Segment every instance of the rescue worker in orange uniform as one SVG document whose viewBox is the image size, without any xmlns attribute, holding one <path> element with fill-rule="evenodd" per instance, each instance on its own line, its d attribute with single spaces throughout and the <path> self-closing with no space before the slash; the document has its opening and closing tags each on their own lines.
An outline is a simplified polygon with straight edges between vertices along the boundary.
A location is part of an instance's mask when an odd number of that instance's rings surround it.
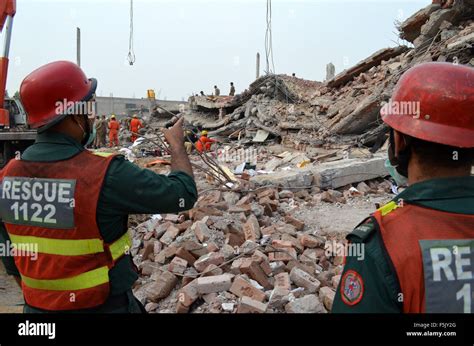
<svg viewBox="0 0 474 346">
<path fill-rule="evenodd" d="M 137 135 L 136 134 L 143 126 L 142 122 L 139 120 L 136 114 L 135 115 L 134 113 L 133 118 L 130 122 L 130 131 L 132 132 L 131 137 L 132 144 L 137 139 Z"/>
<path fill-rule="evenodd" d="M 474 156 L 474 68 L 446 63 L 424 63 L 411 68 L 400 79 L 388 104 L 381 109 L 382 119 L 390 128 L 389 158 L 385 165 L 398 185 L 409 185 L 406 189 L 360 224 L 347 238 L 349 242 L 345 265 L 331 312 L 346 313 L 474 313 L 474 307 L 474 196 L 474 178 L 471 174 Z"/>
<path fill-rule="evenodd" d="M 4 254 L 1 258 L 8 274 L 13 275 L 21 286 L 25 301 L 24 312 L 31 313 L 65 312 L 128 313 L 144 313 L 144 306 L 133 296 L 132 287 L 139 276 L 131 256 L 132 243 L 127 231 L 129 214 L 177 213 L 192 208 L 197 198 L 197 192 L 190 163 L 183 144 L 184 139 L 182 120 L 163 133 L 171 151 L 171 174 L 164 176 L 136 166 L 120 155 L 93 153 L 84 148 L 95 139 L 92 120 L 85 107 L 74 106 L 93 100 L 97 83 L 95 79 L 88 79 L 80 67 L 71 62 L 59 61 L 40 67 L 25 78 L 20 86 L 20 95 L 30 126 L 38 131 L 36 142 L 26 149 L 19 159 L 12 159 L 0 172 L 0 245 L 3 249 L 14 247 L 23 251 Z M 55 102 L 65 99 L 74 104 L 59 113 Z"/>
<path fill-rule="evenodd" d="M 211 147 L 212 143 L 216 143 L 216 140 L 212 139 L 208 137 L 208 131 L 204 129 L 201 133 L 201 135 L 195 144 L 196 148 L 199 152 L 206 152 L 211 150 Z"/>
<path fill-rule="evenodd" d="M 120 128 L 120 124 L 116 119 L 115 115 L 112 115 L 110 120 L 108 124 L 109 132 L 109 147 L 118 146 L 119 144 L 118 137 L 118 133 Z"/>
</svg>

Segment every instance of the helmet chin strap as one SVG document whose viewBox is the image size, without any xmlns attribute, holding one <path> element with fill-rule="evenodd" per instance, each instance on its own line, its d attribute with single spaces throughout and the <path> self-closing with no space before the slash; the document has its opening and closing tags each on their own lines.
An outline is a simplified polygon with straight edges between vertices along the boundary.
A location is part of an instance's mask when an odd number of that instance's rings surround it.
<svg viewBox="0 0 474 346">
<path fill-rule="evenodd" d="M 397 154 L 395 152 L 395 147 L 394 130 L 390 129 L 389 145 L 388 154 L 390 162 L 395 168 L 399 174 L 404 175 L 402 176 L 408 177 L 408 167 L 409 161 L 411 156 L 410 139 L 402 135 L 404 139 L 406 145 L 405 149 L 404 149 Z"/>
</svg>

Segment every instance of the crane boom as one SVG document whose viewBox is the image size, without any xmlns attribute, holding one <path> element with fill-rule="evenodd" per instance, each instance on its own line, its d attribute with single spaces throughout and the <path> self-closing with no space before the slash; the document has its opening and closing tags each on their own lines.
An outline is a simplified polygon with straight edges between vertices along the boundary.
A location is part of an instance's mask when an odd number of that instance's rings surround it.
<svg viewBox="0 0 474 346">
<path fill-rule="evenodd" d="M 5 108 L 4 105 L 4 101 L 6 90 L 7 74 L 8 72 L 9 56 L 10 47 L 12 31 L 13 19 L 16 13 L 16 0 L 0 0 L 0 30 L 4 35 L 3 48 L 1 52 L 0 61 L 0 126 L 6 128 L 10 128 L 9 113 Z"/>
</svg>

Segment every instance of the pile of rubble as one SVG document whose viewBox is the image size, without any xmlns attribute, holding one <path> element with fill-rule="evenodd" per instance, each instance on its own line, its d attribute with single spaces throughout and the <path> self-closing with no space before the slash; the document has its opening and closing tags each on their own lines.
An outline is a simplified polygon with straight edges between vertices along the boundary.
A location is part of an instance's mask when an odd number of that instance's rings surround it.
<svg viewBox="0 0 474 346">
<path fill-rule="evenodd" d="M 133 292 L 149 312 L 215 313 L 325 312 L 330 311 L 342 269 L 345 233 L 332 233 L 312 226 L 315 210 L 326 210 L 327 205 L 352 208 L 357 200 L 364 198 L 371 202 L 388 202 L 398 190 L 386 179 L 386 128 L 380 120 L 380 109 L 389 99 L 396 83 L 402 74 L 412 66 L 426 61 L 441 61 L 473 65 L 474 23 L 474 0 L 456 0 L 432 4 L 398 25 L 402 39 L 413 43 L 413 47 L 402 46 L 380 50 L 355 66 L 322 83 L 281 75 L 270 75 L 259 78 L 243 93 L 234 97 L 195 96 L 190 99 L 190 110 L 185 115 L 187 121 L 197 128 L 210 130 L 210 135 L 222 139 L 215 156 L 234 183 L 225 186 L 202 171 L 194 170 L 200 197 L 193 210 L 174 215 L 135 216 L 130 220 L 133 239 L 132 256 L 141 273 Z M 159 163 L 168 158 L 162 153 L 153 153 L 157 132 L 163 124 L 150 117 L 143 137 L 126 153 L 140 165 L 150 167 L 141 156 L 161 156 L 160 162 L 149 169 L 165 174 L 169 167 Z M 245 158 L 236 160 L 230 151 L 240 149 L 255 153 L 250 161 Z M 194 166 L 199 165 L 199 157 L 190 155 Z"/>
<path fill-rule="evenodd" d="M 209 135 L 217 136 L 239 141 L 244 144 L 274 139 L 286 145 L 302 145 L 319 146 L 334 143 L 360 144 L 377 149 L 383 144 L 387 130 L 380 120 L 380 109 L 390 98 L 395 85 L 402 74 L 411 67 L 419 63 L 434 61 L 474 65 L 473 45 L 474 41 L 474 0 L 439 1 L 434 0 L 432 4 L 416 13 L 404 22 L 398 24 L 401 39 L 415 44 L 412 48 L 403 45 L 393 48 L 383 49 L 324 83 L 319 83 L 281 75 L 270 75 L 259 78 L 243 93 L 234 97 L 193 97 L 191 118 L 194 125 L 212 130 Z M 197 113 L 201 117 L 193 117 Z"/>
<path fill-rule="evenodd" d="M 342 269 L 343 253 L 343 235 L 326 234 L 313 230 L 293 215 L 295 207 L 328 203 L 345 203 L 351 199 L 371 193 L 385 194 L 390 191 L 391 185 L 388 181 L 373 181 L 353 187 L 346 187 L 343 192 L 335 190 L 322 191 L 318 189 L 293 191 L 271 188 L 265 188 L 242 192 L 212 190 L 202 193 L 193 210 L 175 215 L 156 216 L 132 228 L 133 244 L 131 251 L 141 276 L 134 289 L 134 294 L 145 306 L 148 312 L 202 313 L 207 312 L 251 313 L 278 312 L 303 313 L 322 313 L 330 311 Z"/>
</svg>

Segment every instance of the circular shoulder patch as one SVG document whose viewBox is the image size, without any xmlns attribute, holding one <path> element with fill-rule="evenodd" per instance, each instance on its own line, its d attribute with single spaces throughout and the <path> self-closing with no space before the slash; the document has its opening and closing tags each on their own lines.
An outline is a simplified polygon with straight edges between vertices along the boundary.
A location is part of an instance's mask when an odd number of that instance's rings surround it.
<svg viewBox="0 0 474 346">
<path fill-rule="evenodd" d="M 355 305 L 360 302 L 363 296 L 364 290 L 364 286 L 362 278 L 356 271 L 352 270 L 348 270 L 343 276 L 341 280 L 340 290 L 342 301 L 347 305 L 351 306 Z"/>
</svg>

